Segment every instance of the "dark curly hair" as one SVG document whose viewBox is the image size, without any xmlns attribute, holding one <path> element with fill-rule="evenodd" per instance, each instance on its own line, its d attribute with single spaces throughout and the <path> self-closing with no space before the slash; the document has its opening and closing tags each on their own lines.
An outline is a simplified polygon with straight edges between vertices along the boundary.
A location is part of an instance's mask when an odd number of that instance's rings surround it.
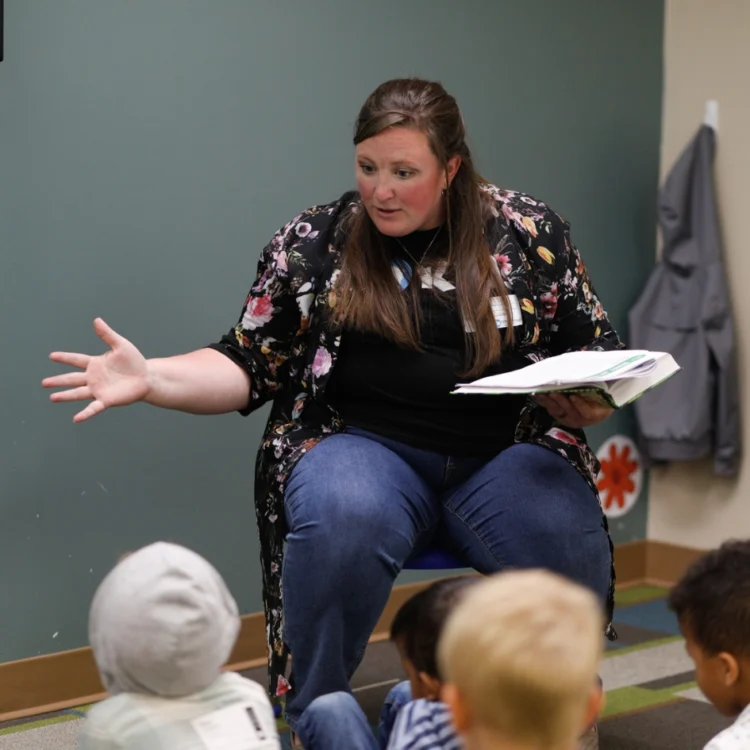
<svg viewBox="0 0 750 750">
<path fill-rule="evenodd" d="M 402 605 L 396 614 L 391 627 L 390 637 L 392 641 L 399 640 L 403 646 L 404 654 L 417 670 L 437 679 L 441 679 L 437 665 L 437 652 L 438 642 L 445 622 L 467 588 L 482 579 L 478 575 L 456 577 L 440 580 L 415 595 Z"/>
<path fill-rule="evenodd" d="M 683 577 L 671 591 L 668 600 L 670 609 L 675 612 L 682 627 L 687 630 L 704 651 L 710 654 L 728 652 L 736 656 L 750 656 L 750 540 L 731 540 L 704 555 L 692 564 Z"/>
</svg>

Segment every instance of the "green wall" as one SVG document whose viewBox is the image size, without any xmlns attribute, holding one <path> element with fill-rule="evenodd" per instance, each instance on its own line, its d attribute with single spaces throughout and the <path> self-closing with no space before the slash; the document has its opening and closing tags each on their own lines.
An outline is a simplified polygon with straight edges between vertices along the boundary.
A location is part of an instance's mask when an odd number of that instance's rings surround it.
<svg viewBox="0 0 750 750">
<path fill-rule="evenodd" d="M 235 322 L 263 243 L 298 210 L 339 195 L 353 185 L 351 138 L 354 117 L 363 99 L 381 80 L 410 73 L 442 80 L 461 102 L 481 171 L 496 183 L 534 193 L 566 215 L 611 315 L 621 328 L 653 259 L 661 91 L 662 3 L 651 0 L 506 0 L 383 0 L 375 4 L 342 0 L 5 0 L 5 60 L 0 65 L 0 324 L 2 387 L 0 437 L 0 662 L 86 645 L 86 614 L 93 589 L 120 553 L 161 537 L 185 543 L 207 555 L 223 571 L 244 612 L 260 609 L 259 565 L 252 499 L 253 464 L 265 416 L 199 418 L 137 406 L 74 427 L 70 405 L 50 405 L 38 382 L 56 370 L 46 359 L 50 349 L 101 351 L 90 322 L 99 314 L 151 356 L 182 352 L 214 340 Z M 613 529 L 619 541 L 645 536 L 645 501 Z M 595 444 L 612 430 L 629 430 L 628 413 L 591 433 Z"/>
</svg>

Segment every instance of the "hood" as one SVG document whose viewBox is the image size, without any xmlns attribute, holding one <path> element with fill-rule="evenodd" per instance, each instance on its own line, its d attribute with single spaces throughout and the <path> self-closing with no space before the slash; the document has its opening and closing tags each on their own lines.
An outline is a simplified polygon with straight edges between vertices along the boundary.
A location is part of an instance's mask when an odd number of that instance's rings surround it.
<svg viewBox="0 0 750 750">
<path fill-rule="evenodd" d="M 211 685 L 228 659 L 239 632 L 240 623 L 237 605 L 217 570 L 199 555 L 181 546 L 160 542 L 143 548 L 123 559 L 101 583 L 92 602 L 89 621 L 89 638 L 102 681 L 110 694 L 125 692 L 147 693 L 168 697 L 178 697 L 201 691 Z"/>
</svg>

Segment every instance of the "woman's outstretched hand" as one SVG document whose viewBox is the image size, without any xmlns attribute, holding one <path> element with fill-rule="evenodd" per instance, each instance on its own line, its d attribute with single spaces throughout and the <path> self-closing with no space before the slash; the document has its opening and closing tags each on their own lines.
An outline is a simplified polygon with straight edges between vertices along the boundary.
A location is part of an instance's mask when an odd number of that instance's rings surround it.
<svg viewBox="0 0 750 750">
<path fill-rule="evenodd" d="M 54 352 L 50 354 L 50 360 L 76 368 L 80 370 L 46 378 L 41 382 L 44 388 L 66 388 L 51 394 L 50 400 L 54 402 L 91 401 L 86 407 L 74 416 L 74 422 L 81 422 L 94 416 L 111 407 L 123 406 L 144 400 L 149 391 L 148 370 L 146 359 L 132 343 L 118 334 L 99 317 L 94 322 L 94 331 L 110 347 L 109 351 L 97 356 L 66 352 Z"/>
</svg>

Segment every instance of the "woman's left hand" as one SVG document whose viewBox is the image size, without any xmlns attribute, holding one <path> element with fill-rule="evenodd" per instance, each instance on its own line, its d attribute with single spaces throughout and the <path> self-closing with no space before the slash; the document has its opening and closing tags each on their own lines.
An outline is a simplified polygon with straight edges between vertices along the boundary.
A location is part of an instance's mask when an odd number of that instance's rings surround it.
<svg viewBox="0 0 750 750">
<path fill-rule="evenodd" d="M 598 401 L 574 394 L 569 396 L 558 393 L 547 393 L 534 395 L 535 400 L 548 411 L 555 421 L 564 426 L 577 429 L 591 426 L 603 422 L 614 410 Z"/>
</svg>

